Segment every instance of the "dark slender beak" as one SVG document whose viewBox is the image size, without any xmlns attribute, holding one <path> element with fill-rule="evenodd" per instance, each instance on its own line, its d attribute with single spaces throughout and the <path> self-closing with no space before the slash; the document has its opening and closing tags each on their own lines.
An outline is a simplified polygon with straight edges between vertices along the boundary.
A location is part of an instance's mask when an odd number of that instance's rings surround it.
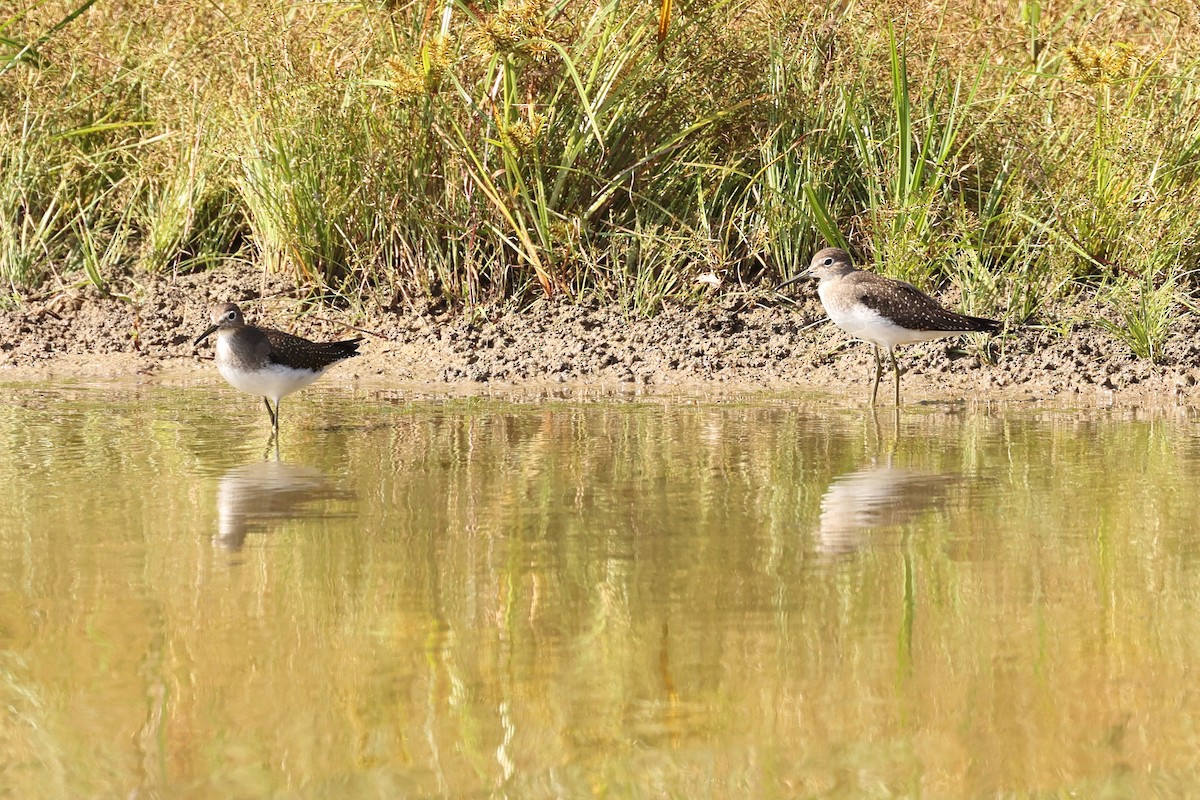
<svg viewBox="0 0 1200 800">
<path fill-rule="evenodd" d="M 801 281 L 813 279 L 814 277 L 809 270 L 805 270 L 791 278 L 778 285 L 775 289 L 775 291 L 781 291 L 785 288 Z"/>
<path fill-rule="evenodd" d="M 219 325 L 213 324 L 194 340 L 193 345 L 194 347 L 198 345 L 209 336 L 219 329 Z"/>
</svg>

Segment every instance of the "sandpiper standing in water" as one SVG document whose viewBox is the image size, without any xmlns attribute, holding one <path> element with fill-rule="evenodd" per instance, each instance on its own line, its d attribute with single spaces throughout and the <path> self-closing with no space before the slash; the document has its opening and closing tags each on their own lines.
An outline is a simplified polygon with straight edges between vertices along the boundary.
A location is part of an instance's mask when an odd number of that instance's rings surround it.
<svg viewBox="0 0 1200 800">
<path fill-rule="evenodd" d="M 883 366 L 880 349 L 884 349 L 891 361 L 895 379 L 895 405 L 900 405 L 900 370 L 894 351 L 895 346 L 974 332 L 994 333 L 1000 330 L 1001 323 L 991 319 L 962 315 L 948 310 L 911 284 L 853 268 L 848 252 L 837 248 L 825 248 L 816 253 L 808 269 L 782 284 L 779 289 L 804 278 L 817 278 L 817 291 L 824 309 L 835 324 L 856 338 L 870 343 L 874 346 L 875 369 L 871 390 L 871 406 L 875 403 Z"/>
<path fill-rule="evenodd" d="M 215 361 L 221 374 L 229 384 L 240 390 L 263 397 L 271 419 L 273 436 L 277 436 L 279 427 L 279 406 L 281 398 L 312 384 L 333 364 L 356 355 L 361 337 L 339 342 L 315 342 L 280 331 L 248 325 L 239 307 L 232 302 L 214 306 L 211 313 L 211 325 L 194 342 L 194 347 L 215 332 L 217 336 Z"/>
</svg>

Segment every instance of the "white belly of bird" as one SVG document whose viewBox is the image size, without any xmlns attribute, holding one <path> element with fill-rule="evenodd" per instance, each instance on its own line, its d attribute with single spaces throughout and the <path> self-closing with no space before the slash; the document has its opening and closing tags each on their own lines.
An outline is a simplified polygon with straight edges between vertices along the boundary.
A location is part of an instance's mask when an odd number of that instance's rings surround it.
<svg viewBox="0 0 1200 800">
<path fill-rule="evenodd" d="M 297 391 L 313 383 L 320 377 L 321 373 L 305 370 L 299 370 L 276 364 L 271 364 L 255 372 L 237 372 L 222 366 L 219 371 L 231 385 L 244 392 L 265 397 L 277 402 L 282 397 Z"/>
<path fill-rule="evenodd" d="M 956 334 L 954 332 L 910 330 L 901 326 L 865 305 L 858 302 L 842 308 L 833 303 L 824 303 L 828 315 L 833 322 L 856 338 L 878 345 L 889 350 L 895 346 L 936 339 Z"/>
<path fill-rule="evenodd" d="M 217 365 L 220 373 L 231 386 L 244 392 L 268 398 L 277 403 L 280 399 L 313 383 L 321 376 L 322 371 L 301 370 L 277 364 L 269 364 L 257 370 L 247 371 L 237 369 L 234 363 L 220 352 L 222 343 L 218 341 Z"/>
</svg>

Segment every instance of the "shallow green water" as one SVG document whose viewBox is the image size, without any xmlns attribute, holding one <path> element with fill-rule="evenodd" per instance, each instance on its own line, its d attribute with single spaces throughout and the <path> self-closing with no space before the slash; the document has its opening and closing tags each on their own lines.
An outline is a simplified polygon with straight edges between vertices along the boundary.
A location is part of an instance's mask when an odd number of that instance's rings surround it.
<svg viewBox="0 0 1200 800">
<path fill-rule="evenodd" d="M 1200 489 L 1200 426 L 1183 416 L 918 406 L 895 419 L 826 400 L 527 402 L 420 399 L 313 391 L 284 405 L 282 463 L 265 462 L 266 414 L 250 397 L 215 389 L 67 387 L 0 389 L 0 797 L 764 797 L 1183 796 L 1200 792 Z"/>
</svg>

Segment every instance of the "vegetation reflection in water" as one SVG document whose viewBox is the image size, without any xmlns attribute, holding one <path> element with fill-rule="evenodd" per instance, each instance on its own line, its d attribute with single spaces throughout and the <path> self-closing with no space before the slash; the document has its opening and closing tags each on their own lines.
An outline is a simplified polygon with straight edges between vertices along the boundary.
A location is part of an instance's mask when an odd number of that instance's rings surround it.
<svg viewBox="0 0 1200 800">
<path fill-rule="evenodd" d="M 505 403 L 487 400 L 393 402 L 318 392 L 295 404 L 280 463 L 263 462 L 261 409 L 199 390 L 0 390 L 0 704 L 0 766 L 10 796 L 594 796 L 964 796 L 1197 790 L 1198 702 L 1191 673 L 1200 656 L 1200 548 L 1195 545 L 1197 426 L 1184 416 L 915 407 L 899 418 L 812 400 Z"/>
</svg>

